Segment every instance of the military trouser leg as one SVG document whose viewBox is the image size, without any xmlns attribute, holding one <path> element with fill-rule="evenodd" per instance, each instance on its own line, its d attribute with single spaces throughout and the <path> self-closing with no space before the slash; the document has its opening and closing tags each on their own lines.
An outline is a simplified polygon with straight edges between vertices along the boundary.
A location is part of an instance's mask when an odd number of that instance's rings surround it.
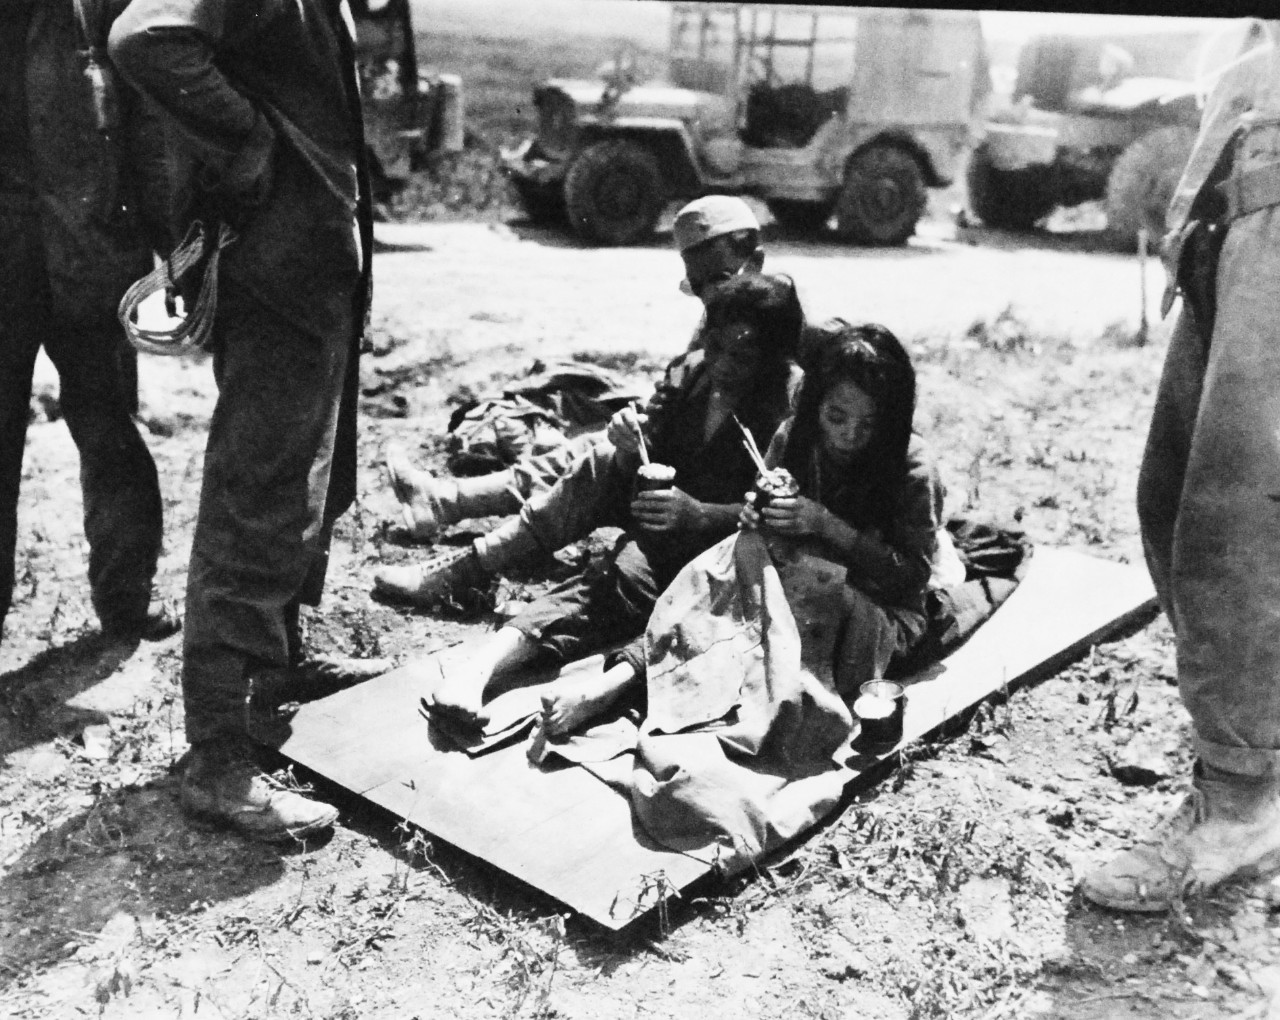
<svg viewBox="0 0 1280 1020">
<path fill-rule="evenodd" d="M 220 392 L 211 423 L 187 589 L 183 676 L 188 740 L 193 743 L 245 733 L 248 679 L 257 672 L 288 668 L 295 643 L 297 602 L 313 600 L 329 532 L 326 508 L 341 403 L 350 352 L 351 325 L 339 323 L 325 339 L 303 332 L 228 282 L 220 293 L 214 369 Z"/>
<path fill-rule="evenodd" d="M 87 328 L 56 324 L 46 343 L 46 350 L 59 372 L 61 408 L 79 452 L 85 533 L 89 546 L 89 579 L 94 607 L 103 625 L 136 621 L 146 616 L 162 541 L 162 503 L 154 460 L 128 410 L 132 401 L 120 374 L 120 345 L 126 341 L 114 320 L 109 327 Z"/>
<path fill-rule="evenodd" d="M 1280 331 L 1280 293 L 1274 283 L 1280 275 L 1280 210 L 1272 207 L 1234 222 L 1222 250 L 1217 287 L 1217 314 L 1207 358 L 1198 361 L 1195 334 L 1186 318 L 1175 330 L 1159 392 L 1141 478 L 1143 540 L 1176 635 L 1180 692 L 1194 723 L 1196 754 L 1209 765 L 1237 774 L 1280 778 Z"/>
<path fill-rule="evenodd" d="M 0 256 L 0 345 L 3 433 L 0 444 L 0 608 L 7 609 L 12 589 L 17 497 L 34 358 L 42 344 L 59 373 L 61 409 L 79 453 L 85 534 L 89 547 L 89 580 L 93 603 L 103 624 L 130 622 L 146 615 L 162 539 L 162 505 L 154 461 L 129 412 L 134 398 L 121 375 L 123 335 L 110 307 L 74 321 L 53 311 L 38 223 L 35 215 L 0 224 L 5 230 L 5 251 Z"/>
<path fill-rule="evenodd" d="M 621 465 L 612 445 L 601 439 L 573 460 L 568 470 L 553 487 L 535 495 L 521 506 L 519 515 L 475 542 L 477 552 L 486 569 L 495 572 L 520 559 L 539 553 L 549 555 L 570 544 L 586 537 L 598 527 L 626 525 L 634 474 Z"/>
<path fill-rule="evenodd" d="M 27 217 L 0 208 L 0 633 L 12 601 L 15 578 L 17 512 L 34 364 L 48 325 L 48 288 L 42 268 L 43 250 L 39 243 L 34 212 Z"/>
<path fill-rule="evenodd" d="M 514 508 L 505 512 L 516 513 L 523 503 L 537 494 L 548 491 L 572 471 L 575 462 L 584 456 L 589 456 L 593 447 L 602 442 L 606 442 L 602 433 L 592 432 L 575 437 L 564 444 L 546 452 L 517 462 L 508 471 L 510 478 L 509 492 L 519 501 Z M 459 486 L 465 485 L 466 479 L 459 479 Z"/>
</svg>

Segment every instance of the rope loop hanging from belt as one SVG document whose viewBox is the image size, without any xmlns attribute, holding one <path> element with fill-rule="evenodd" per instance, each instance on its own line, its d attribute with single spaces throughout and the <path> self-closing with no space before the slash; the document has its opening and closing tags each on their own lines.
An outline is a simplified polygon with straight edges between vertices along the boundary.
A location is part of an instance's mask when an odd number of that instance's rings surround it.
<svg viewBox="0 0 1280 1020">
<path fill-rule="evenodd" d="M 218 267 L 221 250 L 236 239 L 236 233 L 224 223 L 218 223 L 213 241 L 214 230 L 197 221 L 190 226 L 185 238 L 168 259 L 130 286 L 123 296 L 118 308 L 118 317 L 130 342 L 141 352 L 165 355 L 179 355 L 209 348 L 217 301 Z M 199 264 L 205 262 L 196 300 L 176 325 L 163 329 L 146 328 L 138 324 L 139 307 L 158 292 L 173 292 L 177 281 Z"/>
</svg>

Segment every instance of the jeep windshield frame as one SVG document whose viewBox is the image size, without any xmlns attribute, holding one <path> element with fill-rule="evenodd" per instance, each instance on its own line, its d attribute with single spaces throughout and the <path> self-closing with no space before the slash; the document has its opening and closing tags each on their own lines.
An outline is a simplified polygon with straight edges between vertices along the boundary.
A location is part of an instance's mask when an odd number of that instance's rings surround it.
<svg viewBox="0 0 1280 1020">
<path fill-rule="evenodd" d="M 686 89 L 717 94 L 732 98 L 736 87 L 741 45 L 741 4 L 685 3 L 672 6 L 668 55 L 668 77 L 672 84 Z"/>
<path fill-rule="evenodd" d="M 865 13 L 854 9 L 750 4 L 681 3 L 672 6 L 669 52 L 669 81 L 682 88 L 713 93 L 740 100 L 739 90 L 761 81 L 773 85 L 801 84 L 817 89 L 842 87 L 850 82 L 856 54 L 858 25 Z"/>
</svg>

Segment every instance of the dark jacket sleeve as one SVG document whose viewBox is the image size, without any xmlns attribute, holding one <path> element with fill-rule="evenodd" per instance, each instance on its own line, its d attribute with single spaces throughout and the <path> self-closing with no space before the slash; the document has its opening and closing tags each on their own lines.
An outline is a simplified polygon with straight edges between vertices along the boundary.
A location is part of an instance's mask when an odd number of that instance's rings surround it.
<svg viewBox="0 0 1280 1020">
<path fill-rule="evenodd" d="M 151 250 L 167 256 L 180 239 L 174 233 L 178 201 L 176 167 L 166 142 L 166 134 L 162 116 L 154 104 L 138 93 L 130 93 L 127 97 L 124 146 L 125 154 L 125 184 L 128 190 L 128 203 L 136 212 Z"/>
<path fill-rule="evenodd" d="M 178 133 L 201 164 L 202 184 L 209 191 L 243 199 L 259 190 L 268 176 L 275 132 L 254 104 L 226 78 L 215 63 L 215 50 L 225 31 L 230 0 L 133 0 L 113 25 L 109 38 L 109 54 L 122 75 L 169 116 Z"/>
<path fill-rule="evenodd" d="M 909 455 L 907 476 L 894 522 L 886 535 L 870 530 L 860 531 L 853 547 L 842 559 L 849 570 L 850 583 L 876 597 L 895 604 L 924 592 L 932 572 L 932 563 L 937 547 L 937 529 L 941 525 L 944 491 L 937 471 L 918 440 L 913 440 Z"/>
<path fill-rule="evenodd" d="M 623 662 L 630 665 L 638 678 L 643 679 L 647 676 L 647 666 L 645 644 L 645 637 L 641 635 L 617 650 L 606 655 L 603 666 L 607 670 Z"/>
</svg>

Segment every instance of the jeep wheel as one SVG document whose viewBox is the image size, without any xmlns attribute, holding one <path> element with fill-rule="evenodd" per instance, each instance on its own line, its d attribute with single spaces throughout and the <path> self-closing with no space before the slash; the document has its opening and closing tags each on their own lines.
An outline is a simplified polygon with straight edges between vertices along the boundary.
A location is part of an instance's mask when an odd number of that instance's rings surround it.
<svg viewBox="0 0 1280 1020">
<path fill-rule="evenodd" d="M 565 177 L 565 200 L 570 226 L 585 239 L 596 243 L 616 245 L 631 244 L 648 236 L 653 232 L 665 203 L 665 193 L 661 169 L 655 156 L 645 148 L 629 141 L 607 141 L 597 143 L 584 150 L 572 163 Z"/>
<path fill-rule="evenodd" d="M 1167 126 L 1147 133 L 1129 145 L 1115 162 L 1108 179 L 1106 199 L 1108 229 L 1123 245 L 1136 245 L 1139 228 L 1146 227 L 1153 246 L 1157 245 L 1165 233 L 1167 212 L 1183 168 L 1191 152 L 1197 134 L 1192 128 L 1181 126 Z"/>
<path fill-rule="evenodd" d="M 812 232 L 821 229 L 831 216 L 834 204 L 830 201 L 816 201 L 785 199 L 767 199 L 766 205 L 772 215 L 782 228 L 799 232 Z"/>
<path fill-rule="evenodd" d="M 838 233 L 843 239 L 866 244 L 886 245 L 901 244 L 912 234 L 925 207 L 927 196 L 919 165 L 909 153 L 895 146 L 881 144 L 868 147 L 851 158 L 846 169 L 844 184 L 836 204 L 835 214 Z"/>
<path fill-rule="evenodd" d="M 1047 171 L 1035 168 L 1019 170 L 1000 170 L 993 165 L 987 147 L 981 143 L 971 154 L 966 177 L 969 207 L 985 225 L 998 229 L 1029 230 L 1058 204 L 1049 181 Z"/>
</svg>

